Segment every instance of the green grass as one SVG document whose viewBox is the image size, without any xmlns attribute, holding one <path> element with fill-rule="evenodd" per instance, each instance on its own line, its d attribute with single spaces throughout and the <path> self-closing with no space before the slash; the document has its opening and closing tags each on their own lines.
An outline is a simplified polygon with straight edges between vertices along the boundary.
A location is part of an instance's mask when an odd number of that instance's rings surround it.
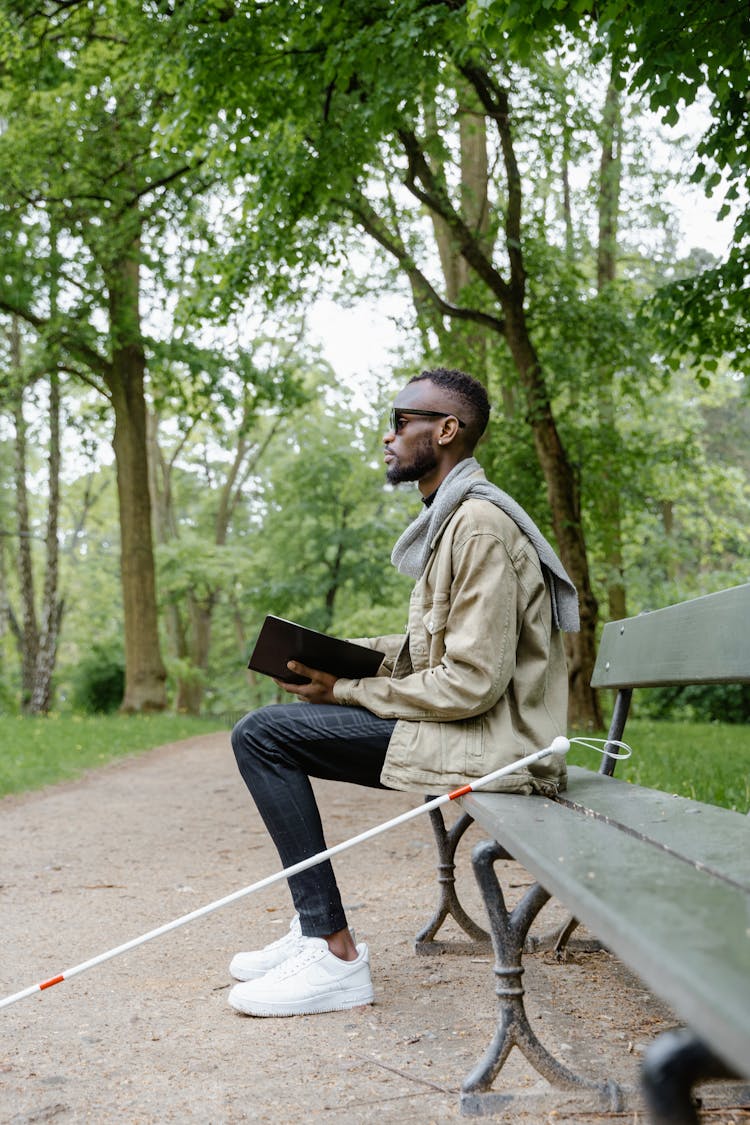
<svg viewBox="0 0 750 1125">
<path fill-rule="evenodd" d="M 77 777 L 90 768 L 171 742 L 218 729 L 218 722 L 173 715 L 129 716 L 51 716 L 44 719 L 0 716 L 0 796 L 32 790 L 63 780 Z"/>
<path fill-rule="evenodd" d="M 26 791 L 78 776 L 87 769 L 167 743 L 217 729 L 217 721 L 169 715 L 141 717 L 106 716 L 55 716 L 37 719 L 0 716 L 0 795 Z M 617 763 L 616 777 L 746 813 L 750 807 L 750 735 L 745 725 L 682 723 L 634 719 L 626 725 L 626 739 L 633 749 L 632 759 Z M 570 762 L 598 770 L 600 758 L 595 752 L 574 746 L 569 755 Z"/>
<path fill-rule="evenodd" d="M 634 719 L 627 723 L 624 739 L 633 750 L 630 760 L 617 762 L 616 777 L 641 785 L 655 788 L 710 804 L 719 805 L 746 813 L 750 807 L 750 733 L 747 726 L 737 724 L 652 721 Z M 568 756 L 571 763 L 599 770 L 600 755 L 574 746 Z"/>
</svg>

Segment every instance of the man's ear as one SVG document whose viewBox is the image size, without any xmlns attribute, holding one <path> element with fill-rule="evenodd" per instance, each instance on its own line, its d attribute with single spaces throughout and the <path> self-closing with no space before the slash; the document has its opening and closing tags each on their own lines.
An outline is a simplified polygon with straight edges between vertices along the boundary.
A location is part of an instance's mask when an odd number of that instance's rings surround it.
<svg viewBox="0 0 750 1125">
<path fill-rule="evenodd" d="M 456 437 L 460 429 L 458 421 L 455 417 L 449 415 L 443 419 L 439 436 L 438 437 L 438 444 L 443 445 L 450 445 Z"/>
</svg>

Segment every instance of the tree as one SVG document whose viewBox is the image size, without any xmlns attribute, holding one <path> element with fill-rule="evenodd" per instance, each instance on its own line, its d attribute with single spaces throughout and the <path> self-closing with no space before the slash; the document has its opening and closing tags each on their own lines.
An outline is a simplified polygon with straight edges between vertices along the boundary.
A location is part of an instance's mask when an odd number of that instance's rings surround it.
<svg viewBox="0 0 750 1125">
<path fill-rule="evenodd" d="M 68 51 L 43 55 L 51 67 L 25 89 L 76 92 L 65 105 L 83 142 L 96 132 L 120 161 L 113 179 L 89 152 L 89 180 L 67 150 L 58 192 L 25 197 L 19 184 L 42 182 L 42 169 L 22 148 L 16 213 L 6 212 L 7 246 L 14 286 L 5 307 L 29 311 L 46 347 L 65 350 L 66 365 L 116 398 L 95 358 L 109 362 L 118 341 L 143 375 L 149 358 L 152 392 L 161 360 L 166 384 L 185 367 L 166 360 L 175 339 L 156 346 L 145 334 L 137 300 L 144 277 L 157 277 L 152 255 L 174 217 L 188 215 L 197 164 L 229 188 L 222 200 L 232 221 L 176 267 L 195 278 L 195 310 L 224 313 L 243 304 L 250 285 L 261 282 L 271 302 L 290 292 L 308 293 L 316 271 L 343 260 L 354 241 L 378 245 L 411 288 L 426 354 L 478 371 L 502 405 L 503 417 L 480 454 L 491 465 L 502 449 L 533 514 L 552 528 L 561 556 L 581 591 L 584 627 L 571 652 L 573 719 L 594 725 L 600 717 L 589 685 L 597 617 L 594 573 L 610 594 L 611 613 L 623 605 L 622 551 L 618 529 L 628 518 L 618 484 L 634 472 L 634 451 L 623 450 L 621 412 L 659 382 L 648 370 L 649 337 L 637 338 L 633 308 L 644 292 L 645 270 L 624 241 L 620 157 L 628 117 L 621 107 L 624 48 L 613 40 L 605 84 L 590 97 L 582 75 L 598 84 L 604 75 L 586 60 L 596 33 L 582 33 L 577 42 L 557 33 L 536 2 L 525 48 L 522 18 L 514 35 L 500 26 L 500 5 L 428 0 L 320 5 L 148 4 L 128 13 L 117 47 L 98 39 L 109 9 L 75 0 L 41 9 Z M 65 300 L 57 318 L 45 307 L 33 262 L 52 264 L 51 208 L 68 247 L 83 247 L 83 262 L 64 262 Z M 598 150 L 601 173 L 587 200 L 571 176 Z M 33 129 L 50 165 L 51 138 L 12 101 L 10 140 L 21 122 Z M 102 283 L 122 300 L 108 301 L 109 342 L 97 322 L 95 290 Z M 554 10 L 578 30 L 585 7 L 572 4 Z M 26 245 L 29 231 L 49 246 L 41 256 Z M 218 227 L 215 207 L 202 216 L 204 232 Z M 101 58 L 106 59 L 107 80 L 90 84 Z M 11 3 L 20 40 L 29 28 Z M 91 203 L 103 182 L 109 205 Z M 195 347 L 188 368 L 196 371 L 202 361 Z M 112 260 L 126 265 L 111 284 Z M 626 270 L 620 270 L 623 248 L 632 254 Z M 195 620 L 211 616 L 210 597 Z M 128 450 L 118 449 L 118 464 L 128 465 Z M 25 75 L 17 57 L 8 73 Z M 31 201 L 42 222 L 29 223 Z M 207 380 L 221 367 L 204 363 Z M 116 305 L 131 313 L 111 320 Z M 327 584 L 335 605 L 339 583 Z"/>
<path fill-rule="evenodd" d="M 17 545 L 16 553 L 20 611 L 15 613 L 7 588 L 7 578 L 3 575 L 4 599 L 3 613 L 18 646 L 21 666 L 21 700 L 23 710 L 31 714 L 46 713 L 52 702 L 52 682 L 64 604 L 58 596 L 59 555 L 58 528 L 60 512 L 61 414 L 61 397 L 58 372 L 52 372 L 47 379 L 38 378 L 33 381 L 33 391 L 47 397 L 46 409 L 48 464 L 46 510 L 46 526 L 37 532 L 39 521 L 32 517 L 30 501 L 28 425 L 25 410 L 25 384 L 28 377 L 25 371 L 21 325 L 15 317 L 9 321 L 7 369 L 0 381 L 0 404 L 5 406 L 12 418 L 14 430 L 14 461 L 15 531 L 3 529 L 4 535 L 12 535 Z M 43 589 L 41 599 L 37 597 L 38 576 L 34 564 L 34 542 L 37 538 L 44 543 Z"/>
<path fill-rule="evenodd" d="M 523 60 L 570 35 L 597 38 L 599 54 L 608 53 L 614 61 L 616 86 L 646 93 L 651 106 L 667 124 L 676 124 L 685 110 L 707 94 L 709 121 L 696 150 L 690 179 L 703 185 L 709 197 L 721 189 L 725 198 L 718 215 L 729 214 L 732 205 L 739 204 L 733 244 L 724 262 L 711 264 L 697 276 L 679 277 L 664 287 L 652 308 L 665 344 L 673 354 L 675 366 L 688 347 L 707 371 L 714 371 L 722 356 L 746 372 L 750 345 L 750 320 L 747 313 L 746 279 L 750 265 L 750 210 L 746 207 L 750 177 L 750 134 L 747 90 L 750 79 L 750 11 L 744 0 L 716 0 L 685 3 L 674 0 L 648 0 L 644 3 L 623 3 L 619 0 L 563 0 L 552 5 L 545 0 L 470 0 L 470 17 L 477 35 L 489 43 L 499 43 Z"/>
<path fill-rule="evenodd" d="M 358 413 L 346 393 L 340 390 L 320 396 L 292 418 L 269 449 L 252 497 L 252 519 L 234 521 L 235 554 L 245 560 L 236 573 L 231 599 L 243 624 L 243 656 L 247 653 L 267 612 L 345 637 L 377 636 L 401 631 L 411 582 L 396 572 L 389 564 L 390 549 L 420 504 L 411 487 L 393 490 L 385 486 L 380 429 Z M 279 696 L 267 678 L 248 673 L 252 704 L 259 705 Z"/>
<path fill-rule="evenodd" d="M 628 500 L 625 510 L 625 559 L 630 579 L 631 613 L 650 609 L 731 586 L 746 580 L 750 519 L 750 419 L 742 404 L 747 395 L 746 382 L 729 369 L 721 370 L 706 388 L 696 387 L 693 371 L 687 367 L 675 372 L 666 391 L 660 397 L 658 412 L 644 404 L 641 418 L 622 418 L 624 439 L 634 430 L 642 436 L 649 454 L 623 478 L 622 489 Z"/>
<path fill-rule="evenodd" d="M 233 588 L 235 575 L 244 567 L 240 548 L 230 543 L 230 532 L 247 502 L 245 492 L 262 471 L 268 449 L 297 407 L 309 399 L 311 374 L 319 369 L 314 356 L 298 356 L 304 325 L 294 322 L 264 336 L 258 336 L 233 356 L 235 363 L 229 370 L 225 358 L 216 354 L 210 363 L 205 348 L 202 369 L 210 367 L 223 375 L 207 385 L 192 379 L 189 369 L 168 384 L 179 387 L 180 403 L 164 396 L 149 417 L 150 468 L 161 588 L 177 685 L 175 709 L 199 714 L 208 672 L 213 614 L 219 602 Z M 160 423 L 166 433 L 159 436 Z"/>
<path fill-rule="evenodd" d="M 170 213 L 184 207 L 203 185 L 190 178 L 200 160 L 191 153 L 154 154 L 151 137 L 164 105 L 163 95 L 135 79 L 132 67 L 139 25 L 116 5 L 60 4 L 29 10 L 27 5 L 5 3 L 2 12 L 5 30 L 0 157 L 5 193 L 0 221 L 8 252 L 6 273 L 0 281 L 0 307 L 30 325 L 56 367 L 97 388 L 113 411 L 121 535 L 121 558 L 126 664 L 125 711 L 160 709 L 166 705 L 165 674 L 159 646 L 147 462 L 146 409 L 147 350 L 141 309 L 144 266 L 158 273 L 158 239 L 165 236 Z M 52 301 L 40 279 L 53 277 L 57 298 Z"/>
<path fill-rule="evenodd" d="M 533 159 L 546 136 L 538 121 L 557 122 L 565 105 L 550 80 L 550 64 L 542 58 L 531 73 L 516 66 L 502 49 L 488 50 L 471 34 L 465 4 L 402 0 L 397 5 L 355 4 L 321 13 L 306 4 L 257 9 L 248 20 L 231 4 L 213 24 L 199 7 L 187 4 L 171 13 L 183 47 L 177 63 L 170 59 L 169 74 L 184 61 L 190 85 L 191 124 L 199 129 L 194 103 L 224 109 L 225 129 L 217 131 L 214 157 L 245 193 L 245 219 L 236 234 L 233 252 L 220 269 L 235 280 L 262 277 L 273 294 L 293 285 L 302 262 L 310 266 L 342 253 L 342 233 L 353 225 L 384 249 L 409 281 L 427 338 L 434 332 L 444 356 L 483 343 L 489 368 L 481 358 L 478 371 L 489 380 L 502 367 L 514 408 L 524 414 L 546 489 L 550 521 L 562 560 L 578 587 L 583 629 L 571 642 L 573 718 L 596 726 L 601 716 L 589 683 L 596 647 L 597 602 L 592 587 L 584 530 L 580 470 L 571 458 L 561 426 L 554 368 L 542 360 L 540 322 L 533 300 L 539 279 L 534 273 L 533 211 L 541 178 Z M 437 237 L 444 278 L 440 284 L 419 226 L 419 214 L 429 216 Z M 460 140 L 454 140 L 453 120 L 460 122 Z M 487 137 L 491 147 L 491 174 L 486 160 Z M 455 325 L 471 327 L 471 341 Z M 575 300 L 584 302 L 582 283 Z"/>
<path fill-rule="evenodd" d="M 381 430 L 359 416 L 341 391 L 336 401 L 312 403 L 275 445 L 261 499 L 265 510 L 260 540 L 253 552 L 255 580 L 249 593 L 257 613 L 272 612 L 297 615 L 312 627 L 349 636 L 400 630 L 400 620 L 393 622 L 394 606 L 401 615 L 410 583 L 391 568 L 388 561 L 393 544 L 414 512 L 415 500 L 411 489 L 392 491 L 384 485 Z M 283 557 L 282 566 L 272 560 Z"/>
</svg>

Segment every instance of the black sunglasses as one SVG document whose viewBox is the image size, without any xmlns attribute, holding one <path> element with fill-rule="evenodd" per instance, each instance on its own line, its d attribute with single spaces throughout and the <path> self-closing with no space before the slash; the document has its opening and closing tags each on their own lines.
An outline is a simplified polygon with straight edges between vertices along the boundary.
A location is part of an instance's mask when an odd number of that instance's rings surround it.
<svg viewBox="0 0 750 1125">
<path fill-rule="evenodd" d="M 460 428 L 465 428 L 466 423 L 453 414 L 447 412 L 413 409 L 404 409 L 392 408 L 389 421 L 390 429 L 393 433 L 398 433 L 401 427 L 403 415 L 438 418 L 454 417 L 458 423 Z"/>
</svg>

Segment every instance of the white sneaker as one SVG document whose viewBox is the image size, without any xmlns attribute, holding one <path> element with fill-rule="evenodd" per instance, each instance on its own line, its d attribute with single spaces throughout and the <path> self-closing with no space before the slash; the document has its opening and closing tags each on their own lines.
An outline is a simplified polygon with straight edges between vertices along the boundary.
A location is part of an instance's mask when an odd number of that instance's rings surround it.
<svg viewBox="0 0 750 1125">
<path fill-rule="evenodd" d="M 302 945 L 295 954 L 257 979 L 236 985 L 232 989 L 228 998 L 231 1006 L 244 1014 L 256 1016 L 286 1016 L 342 1010 L 373 1003 L 374 997 L 370 973 L 368 948 L 364 942 L 356 946 L 358 955 L 355 961 L 344 961 L 334 955 L 323 938 L 301 938 Z"/>
<path fill-rule="evenodd" d="M 229 972 L 235 979 L 243 982 L 257 979 L 298 952 L 304 939 L 302 935 L 299 915 L 295 914 L 290 924 L 289 930 L 284 936 L 269 944 L 260 950 L 236 953 L 230 964 Z M 356 943 L 355 931 L 350 927 L 351 939 Z"/>
<path fill-rule="evenodd" d="M 239 981 L 249 981 L 257 979 L 298 952 L 304 939 L 302 938 L 299 916 L 295 914 L 290 925 L 289 930 L 284 936 L 257 951 L 239 952 L 233 958 L 229 967 L 230 974 Z"/>
</svg>

